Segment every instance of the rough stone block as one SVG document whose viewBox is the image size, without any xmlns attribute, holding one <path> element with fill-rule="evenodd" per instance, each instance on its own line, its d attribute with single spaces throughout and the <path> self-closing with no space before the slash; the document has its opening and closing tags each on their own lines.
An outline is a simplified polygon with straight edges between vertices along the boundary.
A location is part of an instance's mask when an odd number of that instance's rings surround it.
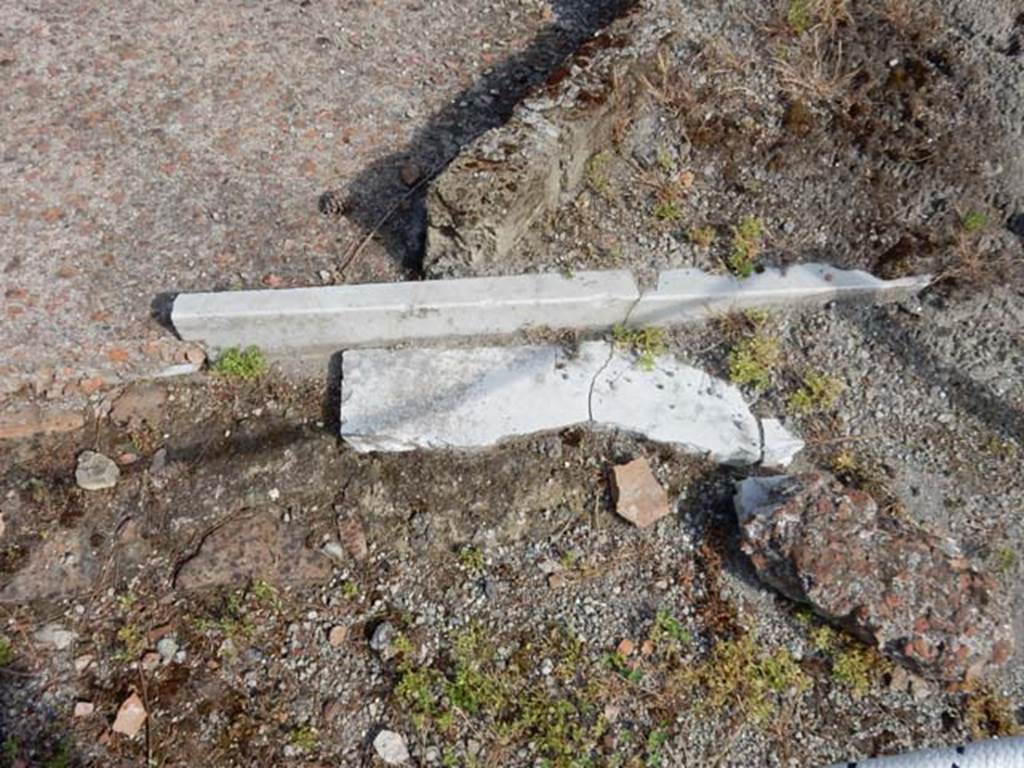
<svg viewBox="0 0 1024 768">
<path fill-rule="evenodd" d="M 886 281 L 862 271 L 837 269 L 826 264 L 806 263 L 782 269 L 771 268 L 747 278 L 707 273 L 698 269 L 669 270 L 661 273 L 656 288 L 644 294 L 630 316 L 629 325 L 668 325 L 705 320 L 714 315 L 745 309 L 818 303 L 849 298 L 896 299 L 916 293 L 928 285 L 932 277 L 925 275 Z"/>
<path fill-rule="evenodd" d="M 171 317 L 175 327 L 182 339 L 200 341 L 213 348 L 256 345 L 269 354 L 330 351 L 368 345 L 386 345 L 414 340 L 507 334 L 531 327 L 606 328 L 622 320 L 638 298 L 638 290 L 629 271 L 579 272 L 571 277 L 553 274 L 277 290 L 186 294 L 176 297 Z"/>
<path fill-rule="evenodd" d="M 428 275 L 445 277 L 515 272 L 507 256 L 533 223 L 575 195 L 581 185 L 589 158 L 611 146 L 616 126 L 628 124 L 643 85 L 642 76 L 656 68 L 657 52 L 671 25 L 659 15 L 639 12 L 625 15 L 578 50 L 541 88 L 520 104 L 506 124 L 490 130 L 461 152 L 435 181 L 427 194 L 428 231 L 424 267 Z"/>
<path fill-rule="evenodd" d="M 761 578 L 791 599 L 808 604 L 818 613 L 921 675 L 947 681 L 976 678 L 1007 661 L 1015 648 L 1008 607 L 998 596 L 997 582 L 974 568 L 954 540 L 930 532 L 902 516 L 881 511 L 873 498 L 861 490 L 846 488 L 826 474 L 812 473 L 806 475 L 750 478 L 740 483 L 735 501 L 744 550 Z"/>
</svg>

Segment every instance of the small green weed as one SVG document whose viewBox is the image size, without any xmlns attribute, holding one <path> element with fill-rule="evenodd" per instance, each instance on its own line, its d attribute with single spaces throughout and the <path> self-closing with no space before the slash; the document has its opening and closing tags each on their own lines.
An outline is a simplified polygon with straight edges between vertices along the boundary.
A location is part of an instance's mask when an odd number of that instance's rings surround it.
<svg viewBox="0 0 1024 768">
<path fill-rule="evenodd" d="M 472 546 L 464 546 L 459 550 L 458 557 L 460 563 L 467 571 L 478 572 L 484 570 L 485 562 L 483 553 L 478 547 Z"/>
<path fill-rule="evenodd" d="M 795 33 L 802 34 L 809 30 L 813 25 L 814 21 L 810 0 L 789 0 L 786 16 L 787 23 Z"/>
<path fill-rule="evenodd" d="M 254 345 L 243 349 L 235 347 L 224 350 L 211 369 L 218 375 L 231 379 L 250 380 L 257 378 L 267 369 L 266 359 L 260 349 Z"/>
<path fill-rule="evenodd" d="M 654 217 L 662 222 L 669 223 L 674 223 L 680 220 L 683 215 L 683 210 L 678 200 L 671 197 L 659 200 L 656 204 L 653 210 Z"/>
<path fill-rule="evenodd" d="M 250 593 L 257 603 L 271 608 L 275 611 L 279 611 L 282 605 L 278 589 L 268 582 L 262 579 L 256 579 L 252 584 L 250 588 Z"/>
<path fill-rule="evenodd" d="M 656 728 L 649 733 L 646 742 L 644 764 L 644 768 L 661 768 L 663 761 L 662 751 L 669 738 L 669 732 L 664 728 Z"/>
<path fill-rule="evenodd" d="M 997 573 L 1004 575 L 1012 574 L 1016 569 L 1018 564 L 1018 556 L 1016 551 L 1011 545 L 1002 545 L 993 552 L 992 559 L 993 566 Z M 0 664 L 4 663 L 0 660 Z"/>
<path fill-rule="evenodd" d="M 851 645 L 835 652 L 832 661 L 832 675 L 835 680 L 847 687 L 856 698 L 862 698 L 870 689 L 877 660 L 876 656 L 867 647 L 856 647 Z"/>
<path fill-rule="evenodd" d="M 137 659 L 147 647 L 147 636 L 141 627 L 133 623 L 128 623 L 119 628 L 116 637 L 122 647 L 114 657 L 120 660 L 129 661 Z"/>
<path fill-rule="evenodd" d="M 695 245 L 702 248 L 709 248 L 715 241 L 717 234 L 715 228 L 710 226 L 702 227 L 695 226 L 689 228 L 687 235 L 690 242 Z"/>
<path fill-rule="evenodd" d="M 832 679 L 849 690 L 855 698 L 860 698 L 867 694 L 877 677 L 888 668 L 889 663 L 876 651 L 853 638 L 826 625 L 819 625 L 810 630 L 809 636 L 812 647 L 830 660 Z"/>
<path fill-rule="evenodd" d="M 656 157 L 656 162 L 661 171 L 667 174 L 673 173 L 675 169 L 675 162 L 672 154 L 666 147 L 659 147 Z"/>
<path fill-rule="evenodd" d="M 638 357 L 638 362 L 641 369 L 649 372 L 654 370 L 656 359 L 667 351 L 667 346 L 664 331 L 660 328 L 650 327 L 631 329 L 623 325 L 616 325 L 613 329 L 613 340 L 616 346 L 633 351 Z"/>
<path fill-rule="evenodd" d="M 724 640 L 716 643 L 709 658 L 696 666 L 680 671 L 677 682 L 681 688 L 699 691 L 698 709 L 703 708 L 719 711 L 730 710 L 746 714 L 756 722 L 764 722 L 777 710 L 779 695 L 793 690 L 801 694 L 810 688 L 810 680 L 785 647 L 771 650 L 762 647 L 748 634 L 734 640 Z"/>
<path fill-rule="evenodd" d="M 610 653 L 605 658 L 605 662 L 609 668 L 624 679 L 634 684 L 639 684 L 644 679 L 644 671 L 637 666 L 632 666 L 623 656 L 618 653 Z"/>
<path fill-rule="evenodd" d="M 0 635 L 0 667 L 6 666 L 12 662 L 15 657 L 13 645 L 8 637 Z"/>
<path fill-rule="evenodd" d="M 42 764 L 43 768 L 71 768 L 73 756 L 70 743 L 67 739 L 63 739 L 57 748 Z"/>
<path fill-rule="evenodd" d="M 462 723 L 483 724 L 499 746 L 514 743 L 532 743 L 542 764 L 558 768 L 579 768 L 586 766 L 607 727 L 594 700 L 596 694 L 582 679 L 580 642 L 576 639 L 560 634 L 540 647 L 529 644 L 522 647 L 519 654 L 499 663 L 493 642 L 483 628 L 473 625 L 450 637 L 447 662 L 442 661 L 439 666 L 416 666 L 410 657 L 403 657 L 399 663 L 400 678 L 394 690 L 395 699 L 410 716 L 416 728 L 422 732 L 433 732 L 448 740 L 454 737 Z M 538 655 L 558 660 L 555 669 L 563 686 L 556 693 L 534 677 Z M 452 764 L 472 765 L 477 763 L 458 762 L 465 757 L 453 752 L 445 758 Z"/>
<path fill-rule="evenodd" d="M 588 185 L 603 198 L 607 199 L 611 197 L 611 191 L 608 173 L 608 169 L 611 159 L 611 153 L 606 151 L 595 155 L 591 157 L 587 164 L 586 171 L 586 180 Z"/>
<path fill-rule="evenodd" d="M 682 647 L 690 646 L 692 637 L 679 620 L 668 611 L 664 609 L 659 609 L 656 614 L 655 621 L 650 636 L 651 640 L 656 646 L 667 642 Z"/>
<path fill-rule="evenodd" d="M 993 436 L 984 444 L 983 449 L 986 452 L 997 458 L 1004 459 L 1016 459 L 1019 453 L 1019 449 L 1017 445 L 1014 441 Z"/>
<path fill-rule="evenodd" d="M 193 623 L 197 631 L 203 633 L 212 631 L 223 635 L 225 639 L 236 641 L 251 639 L 256 633 L 257 627 L 251 618 L 247 616 L 240 593 L 232 593 L 225 599 L 217 617 L 212 619 L 205 617 L 196 618 Z"/>
<path fill-rule="evenodd" d="M 348 600 L 354 600 L 359 594 L 359 588 L 357 583 L 350 579 L 345 579 L 340 586 L 341 593 L 344 598 Z"/>
<path fill-rule="evenodd" d="M 319 737 L 317 732 L 312 726 L 306 725 L 293 730 L 289 736 L 289 740 L 290 744 L 297 748 L 307 752 L 312 751 L 316 748 L 319 742 Z"/>
<path fill-rule="evenodd" d="M 748 216 L 743 219 L 738 226 L 733 227 L 732 248 L 727 261 L 730 270 L 739 277 L 744 278 L 753 274 L 763 246 L 764 226 L 759 218 Z"/>
<path fill-rule="evenodd" d="M 771 384 L 773 374 L 781 359 L 781 346 L 778 338 L 759 332 L 737 343 L 730 352 L 728 358 L 730 381 L 739 385 L 748 385 L 757 390 L 763 390 Z"/>
<path fill-rule="evenodd" d="M 4 740 L 0 749 L 7 764 L 12 764 L 19 757 L 20 749 L 20 744 L 16 737 L 8 735 Z"/>
<path fill-rule="evenodd" d="M 990 223 L 989 218 L 985 213 L 975 210 L 970 210 L 960 216 L 960 225 L 963 232 L 969 235 L 975 234 L 987 228 Z"/>
<path fill-rule="evenodd" d="M 788 403 L 789 411 L 796 415 L 806 415 L 827 410 L 834 406 L 846 388 L 840 379 L 814 372 L 810 372 L 804 378 L 802 386 L 790 396 Z"/>
</svg>

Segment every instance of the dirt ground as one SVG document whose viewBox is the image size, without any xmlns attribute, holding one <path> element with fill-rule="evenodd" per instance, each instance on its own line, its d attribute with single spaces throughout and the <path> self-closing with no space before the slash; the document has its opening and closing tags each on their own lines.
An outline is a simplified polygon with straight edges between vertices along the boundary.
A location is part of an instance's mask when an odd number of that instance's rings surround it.
<svg viewBox="0 0 1024 768">
<path fill-rule="evenodd" d="M 270 375 L 255 384 L 201 377 L 169 388 L 138 387 L 77 439 L 18 445 L 4 455 L 4 629 L 13 657 L 1 670 L 6 758 L 10 765 L 192 765 L 376 765 L 370 741 L 382 727 L 404 734 L 417 765 L 822 765 L 845 758 L 1015 731 L 1024 712 L 1024 673 L 1019 663 L 982 685 L 944 688 L 907 674 L 760 586 L 737 548 L 731 484 L 749 471 L 724 469 L 637 438 L 573 430 L 516 441 L 484 452 L 360 456 L 338 444 L 319 387 Z M 728 376 L 729 352 L 754 333 L 777 340 L 782 354 L 762 392 L 747 388 L 760 413 L 780 415 L 810 443 L 796 468 L 824 467 L 960 541 L 973 559 L 1000 579 L 1000 597 L 1018 605 L 1024 493 L 1019 474 L 1024 394 L 1024 337 L 1003 332 L 1024 321 L 1024 299 L 1011 291 L 950 301 L 939 296 L 891 307 L 840 307 L 743 319 L 672 334 L 666 352 Z M 644 532 L 614 516 L 607 481 L 609 466 L 644 455 L 678 504 L 675 514 Z M 86 447 L 119 458 L 123 472 L 116 489 L 89 493 L 73 484 L 74 457 Z M 147 702 L 148 728 L 133 740 L 109 731 L 118 707 L 133 690 Z M 835 402 L 796 409 L 792 399 L 813 372 L 841 383 Z M 38 633 L 54 624 L 75 634 L 63 650 Z M 72 718 L 75 702 L 91 702 L 94 714 Z"/>
<path fill-rule="evenodd" d="M 968 685 L 944 686 L 915 677 L 762 586 L 738 550 L 732 484 L 754 470 L 727 469 L 632 436 L 573 429 L 509 442 L 489 451 L 357 455 L 338 440 L 335 388 L 273 370 L 253 382 L 206 374 L 170 382 L 133 384 L 93 396 L 87 427 L 73 435 L 4 443 L 0 463 L 0 766 L 376 766 L 373 740 L 383 728 L 402 735 L 417 766 L 819 766 L 875 754 L 1017 732 L 1024 721 L 1024 667 L 1019 656 L 999 673 Z M 850 3 L 851 21 L 810 18 L 742 3 L 679 3 L 691 31 L 720 38 L 717 59 L 682 36 L 673 50 L 692 71 L 671 99 L 655 81 L 649 110 L 592 169 L 587 191 L 514 256 L 530 269 L 628 265 L 649 276 L 656 267 L 687 264 L 729 269 L 746 217 L 762 222 L 751 243 L 759 263 L 823 257 L 896 274 L 927 267 L 945 278 L 919 299 L 881 307 L 849 305 L 729 317 L 665 334 L 663 351 L 740 383 L 760 415 L 780 417 L 809 443 L 794 469 L 825 468 L 904 515 L 956 538 L 975 563 L 994 575 L 1024 637 L 1020 550 L 1024 537 L 1024 305 L 1020 269 L 1020 129 L 1006 127 L 1021 104 L 1005 97 L 1021 76 L 1021 18 L 1011 4 L 992 1 L 980 15 L 973 4 L 945 3 L 929 37 L 890 35 L 876 9 L 900 10 L 900 2 Z M 75 55 L 36 70 L 29 37 L 4 38 L 0 78 L 33 80 L 37 101 L 17 90 L 26 160 L 72 176 L 91 136 L 106 163 L 90 166 L 115 191 L 123 168 L 159 167 L 158 144 L 185 141 L 180 177 L 138 181 L 134 220 L 117 221 L 109 201 L 79 210 L 53 199 L 66 218 L 15 215 L 7 277 L 33 275 L 27 291 L 59 291 L 62 278 L 118 296 L 108 327 L 19 323 L 56 304 L 43 299 L 5 325 L 13 368 L 36 359 L 29 343 L 58 350 L 136 332 L 124 313 L 146 313 L 148 292 L 174 278 L 172 289 L 259 284 L 265 272 L 299 284 L 331 265 L 408 189 L 399 172 L 411 153 L 425 167 L 500 118 L 516 93 L 603 19 L 568 3 L 329 4 L 312 2 L 187 9 L 205 24 L 184 27 L 173 4 L 70 18 L 59 10 L 0 10 L 6 28 L 65 41 Z M 800 120 L 772 62 L 782 45 L 796 55 L 814 39 L 870 78 L 860 96 L 886 117 L 866 144 L 841 118 L 845 99 L 809 100 Z M 645 456 L 675 503 L 674 514 L 644 531 L 613 514 L 608 467 Z M 422 213 L 416 194 L 344 279 L 398 278 L 417 252 Z M 44 99 L 77 61 L 115 68 L 134 88 L 111 87 L 83 64 L 70 89 L 101 108 L 93 122 Z M 121 465 L 115 489 L 88 492 L 75 485 L 75 458 L 85 449 L 101 451 Z M 926 110 L 910 141 L 953 141 L 950 151 L 913 159 L 891 153 L 906 108 L 918 97 Z M 150 716 L 134 739 L 111 730 L 119 706 L 135 692 Z M 153 124 L 154 92 L 197 121 L 187 133 Z M 256 93 L 284 110 L 283 124 L 241 120 Z M 29 175 L 6 133 L 3 170 L 22 187 Z M 147 250 L 164 255 L 138 269 L 136 299 L 114 290 Z M 52 264 L 38 270 L 20 256 L 32 242 L 53 245 Z M 208 61 L 230 62 L 238 90 L 208 82 Z M 904 174 L 906 188 L 866 184 L 863 169 Z M 66 126 L 44 155 L 24 134 Z M 116 260 L 101 268 L 89 248 L 88 230 Z M 915 240 L 905 261 L 885 257 L 905 234 Z M 775 350 L 739 371 L 737 356 L 754 348 Z M 815 156 L 853 160 L 810 174 Z M 142 142 L 113 142 L 108 120 Z M 163 77 L 213 95 L 195 101 Z M 966 143 L 984 137 L 976 153 L 952 140 L 951 124 Z M 319 213 L 351 197 L 347 215 Z M 76 24 L 103 30 L 101 37 L 75 35 Z M 995 158 L 1006 170 L 990 176 L 979 170 Z M 203 154 L 182 137 L 208 135 Z M 759 64 L 735 68 L 729 51 Z M 705 247 L 694 242 L 708 226 L 715 235 Z M 66 262 L 77 276 L 55 278 Z M 892 87 L 879 82 L 903 66 Z"/>
<path fill-rule="evenodd" d="M 421 228 L 404 226 L 367 246 L 357 263 L 342 271 L 346 258 L 383 213 L 408 196 L 409 186 L 451 157 L 458 148 L 498 122 L 527 89 L 608 18 L 611 0 L 501 0 L 486 3 L 283 0 L 205 4 L 143 0 L 68 4 L 58 1 L 4 4 L 0 11 L 0 224 L 6 236 L 0 244 L 0 405 L 21 396 L 26 383 L 56 399 L 80 396 L 83 382 L 100 379 L 112 384 L 154 374 L 181 360 L 182 348 L 160 322 L 171 294 L 186 291 L 400 279 Z M 408 198 L 400 222 L 416 220 L 416 199 Z"/>
</svg>

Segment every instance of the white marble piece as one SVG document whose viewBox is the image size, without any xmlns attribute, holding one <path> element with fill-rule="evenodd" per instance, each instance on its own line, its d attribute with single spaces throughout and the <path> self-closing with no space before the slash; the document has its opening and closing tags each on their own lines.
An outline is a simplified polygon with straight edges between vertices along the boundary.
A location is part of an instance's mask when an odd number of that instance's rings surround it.
<svg viewBox="0 0 1024 768">
<path fill-rule="evenodd" d="M 591 412 L 594 423 L 641 434 L 652 440 L 674 444 L 690 452 L 706 455 L 720 463 L 735 465 L 755 464 L 761 459 L 761 442 L 758 424 L 738 388 L 705 372 L 679 362 L 670 356 L 658 357 L 651 372 L 640 368 L 630 353 L 617 351 L 595 381 L 591 403 Z"/>
<path fill-rule="evenodd" d="M 603 342 L 582 343 L 575 357 L 568 357 L 562 348 L 554 346 L 525 346 L 439 349 L 357 350 L 344 353 L 342 367 L 341 436 L 358 451 L 401 451 L 419 448 L 473 448 L 490 446 L 504 439 L 588 422 L 589 385 L 609 355 L 610 346 Z"/>
</svg>

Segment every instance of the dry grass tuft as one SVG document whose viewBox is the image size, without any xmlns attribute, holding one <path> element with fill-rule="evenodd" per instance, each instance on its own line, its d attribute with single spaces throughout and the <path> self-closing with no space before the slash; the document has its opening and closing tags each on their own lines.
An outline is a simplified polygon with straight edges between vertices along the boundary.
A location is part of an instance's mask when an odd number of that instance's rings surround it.
<svg viewBox="0 0 1024 768">
<path fill-rule="evenodd" d="M 834 54 L 824 51 L 820 34 L 814 33 L 804 37 L 796 48 L 789 49 L 774 58 L 774 68 L 782 86 L 792 97 L 802 97 L 825 102 L 840 101 L 847 93 L 855 73 L 845 69 L 841 42 L 836 45 Z"/>
</svg>

